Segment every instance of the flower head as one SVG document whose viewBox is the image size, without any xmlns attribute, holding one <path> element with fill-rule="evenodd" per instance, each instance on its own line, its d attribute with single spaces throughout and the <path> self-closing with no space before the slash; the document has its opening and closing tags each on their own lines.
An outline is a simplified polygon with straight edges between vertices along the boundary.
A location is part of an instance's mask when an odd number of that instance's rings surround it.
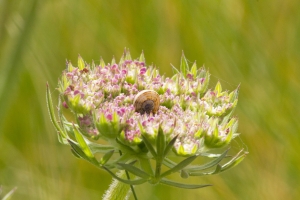
<svg viewBox="0 0 300 200">
<path fill-rule="evenodd" d="M 111 172 L 109 168 L 123 168 L 138 176 L 143 180 L 152 183 L 160 182 L 171 185 L 172 183 L 165 181 L 163 177 L 174 171 L 186 171 L 190 176 L 203 169 L 189 170 L 186 166 L 200 155 L 208 155 L 207 152 L 213 149 L 224 147 L 229 144 L 232 139 L 237 136 L 237 126 L 238 120 L 232 116 L 233 111 L 237 104 L 238 88 L 231 92 L 223 91 L 219 81 L 213 90 L 208 89 L 210 74 L 205 68 L 198 69 L 195 63 L 190 69 L 184 56 L 182 56 L 180 70 L 171 78 L 160 75 L 157 69 L 152 66 L 146 66 L 143 52 L 139 59 L 132 60 L 128 50 L 126 50 L 118 64 L 113 60 L 111 64 L 105 64 L 102 58 L 99 65 L 93 64 L 87 65 L 80 56 L 78 62 L 78 67 L 74 67 L 69 61 L 59 83 L 60 100 L 64 109 L 68 109 L 74 114 L 75 122 L 69 122 L 60 114 L 61 125 L 56 124 L 54 115 L 51 111 L 51 101 L 48 93 L 48 104 L 52 120 L 58 131 L 61 142 L 71 145 L 74 154 L 93 163 Z M 146 167 L 147 163 L 144 158 L 156 160 L 157 164 L 155 172 Z M 113 153 L 117 150 L 124 153 L 120 162 L 116 159 L 111 162 L 111 149 Z M 226 164 L 232 166 L 243 159 L 245 154 L 240 154 Z M 184 157 L 183 161 L 176 165 L 167 158 L 173 156 Z M 163 173 L 157 171 L 162 163 L 171 169 Z M 99 161 L 94 155 L 100 152 L 107 154 Z M 143 173 L 138 175 L 134 172 L 138 166 Z M 127 164 L 134 160 L 139 160 L 138 165 Z M 224 157 L 226 153 L 219 156 L 220 161 L 213 164 L 217 165 Z M 98 141 L 107 141 L 108 145 L 101 145 Z"/>
</svg>

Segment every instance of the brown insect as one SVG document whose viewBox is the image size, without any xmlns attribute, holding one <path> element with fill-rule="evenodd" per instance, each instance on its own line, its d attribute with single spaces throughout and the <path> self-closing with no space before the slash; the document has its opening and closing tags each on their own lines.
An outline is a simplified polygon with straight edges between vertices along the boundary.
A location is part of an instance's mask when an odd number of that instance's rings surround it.
<svg viewBox="0 0 300 200">
<path fill-rule="evenodd" d="M 146 113 L 148 114 L 152 113 L 154 114 L 158 111 L 160 102 L 159 94 L 156 91 L 152 90 L 143 90 L 140 92 L 135 96 L 133 104 L 134 104 L 135 110 L 137 112 L 138 112 L 142 114 Z"/>
</svg>

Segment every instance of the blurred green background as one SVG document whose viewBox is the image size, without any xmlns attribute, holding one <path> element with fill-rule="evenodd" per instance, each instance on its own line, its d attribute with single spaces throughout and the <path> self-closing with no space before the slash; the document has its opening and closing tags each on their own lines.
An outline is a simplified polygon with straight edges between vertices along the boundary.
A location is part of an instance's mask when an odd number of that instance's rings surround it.
<svg viewBox="0 0 300 200">
<path fill-rule="evenodd" d="M 220 175 L 194 178 L 193 183 L 212 183 L 213 187 L 195 190 L 188 190 L 173 188 L 161 185 L 154 186 L 147 184 L 135 187 L 138 197 L 143 200 L 168 199 L 236 200 L 253 199 L 296 199 L 300 197 L 300 122 L 300 77 L 300 1 L 296 0 L 283 1 L 277 0 L 203 0 L 127 1 L 75 0 L 0 0 L 0 182 L 5 193 L 17 185 L 13 199 L 49 200 L 80 199 L 99 200 L 111 181 L 110 175 L 86 162 L 75 158 L 68 147 L 58 143 L 55 131 L 50 121 L 46 107 L 45 94 L 47 80 L 52 90 L 52 95 L 57 98 L 58 93 L 55 89 L 58 78 L 65 67 L 65 59 L 71 60 L 76 65 L 78 53 L 88 62 L 94 60 L 98 62 L 101 55 L 106 62 L 110 62 L 113 54 L 118 61 L 125 47 L 130 48 L 132 57 L 137 58 L 144 49 L 147 64 L 154 63 L 165 75 L 172 75 L 171 63 L 178 68 L 182 49 L 191 63 L 196 59 L 199 66 L 205 65 L 211 72 L 212 88 L 219 79 L 225 89 L 232 90 L 241 83 L 239 102 L 236 113 L 239 119 L 239 129 L 242 141 L 232 143 L 233 148 L 239 149 L 242 142 L 246 144 L 250 153 L 240 165 Z"/>
</svg>

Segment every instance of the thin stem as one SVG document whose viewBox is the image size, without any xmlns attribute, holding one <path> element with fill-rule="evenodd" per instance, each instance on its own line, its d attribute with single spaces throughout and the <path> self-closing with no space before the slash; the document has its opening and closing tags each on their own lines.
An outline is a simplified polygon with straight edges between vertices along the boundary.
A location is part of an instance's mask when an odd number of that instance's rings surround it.
<svg viewBox="0 0 300 200">
<path fill-rule="evenodd" d="M 154 182 L 154 184 L 159 182 L 160 177 L 161 173 L 162 162 L 162 158 L 161 156 L 157 156 L 155 159 L 156 161 L 155 172 L 154 176 L 155 178 L 153 184 Z"/>
<path fill-rule="evenodd" d="M 161 169 L 162 163 L 160 159 L 158 159 L 157 158 L 156 163 L 155 178 L 157 182 L 159 178 L 161 173 Z"/>
<path fill-rule="evenodd" d="M 130 185 L 131 190 L 135 200 L 138 200 L 134 189 L 133 185 Z M 128 180 L 130 180 L 130 176 L 127 170 L 125 170 L 126 175 Z M 120 149 L 119 151 L 120 157 L 122 155 L 122 151 Z"/>
</svg>

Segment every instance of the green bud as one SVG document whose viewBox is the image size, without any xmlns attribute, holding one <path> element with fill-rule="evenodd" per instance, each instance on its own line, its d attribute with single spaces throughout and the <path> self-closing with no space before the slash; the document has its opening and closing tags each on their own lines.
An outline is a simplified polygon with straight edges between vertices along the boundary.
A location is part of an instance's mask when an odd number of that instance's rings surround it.
<svg viewBox="0 0 300 200">
<path fill-rule="evenodd" d="M 104 68 L 106 65 L 102 57 L 100 57 L 100 64 L 99 64 L 101 68 Z"/>
<path fill-rule="evenodd" d="M 114 55 L 111 62 L 111 66 L 112 65 L 116 64 L 116 61 Z"/>
<path fill-rule="evenodd" d="M 73 67 L 73 66 L 70 61 L 69 63 L 68 61 L 67 66 L 67 71 L 70 72 L 71 72 L 75 69 L 77 68 Z"/>
<path fill-rule="evenodd" d="M 125 49 L 125 60 L 132 60 L 129 49 Z"/>
<path fill-rule="evenodd" d="M 139 61 L 141 62 L 145 62 L 144 52 L 142 50 L 141 56 L 140 54 Z"/>
<path fill-rule="evenodd" d="M 186 77 L 187 73 L 189 70 L 189 66 L 186 58 L 185 57 L 183 51 L 182 54 L 181 59 L 180 70 L 184 77 Z"/>
<path fill-rule="evenodd" d="M 78 66 L 79 70 L 83 70 L 85 68 L 85 64 L 84 61 L 80 55 L 78 57 Z"/>
<path fill-rule="evenodd" d="M 196 60 L 192 66 L 190 73 L 192 74 L 194 79 L 196 79 L 197 75 L 197 69 Z"/>
<path fill-rule="evenodd" d="M 128 73 L 125 79 L 127 83 L 133 84 L 137 82 L 137 69 L 133 69 L 135 70 L 131 70 L 131 73 Z"/>
<path fill-rule="evenodd" d="M 113 139 L 117 137 L 120 131 L 120 127 L 118 118 L 117 114 L 114 113 L 113 116 L 112 121 L 107 120 L 107 119 L 103 113 L 101 113 L 99 119 L 96 123 L 96 127 L 98 130 L 100 134 L 109 139 Z"/>
</svg>

